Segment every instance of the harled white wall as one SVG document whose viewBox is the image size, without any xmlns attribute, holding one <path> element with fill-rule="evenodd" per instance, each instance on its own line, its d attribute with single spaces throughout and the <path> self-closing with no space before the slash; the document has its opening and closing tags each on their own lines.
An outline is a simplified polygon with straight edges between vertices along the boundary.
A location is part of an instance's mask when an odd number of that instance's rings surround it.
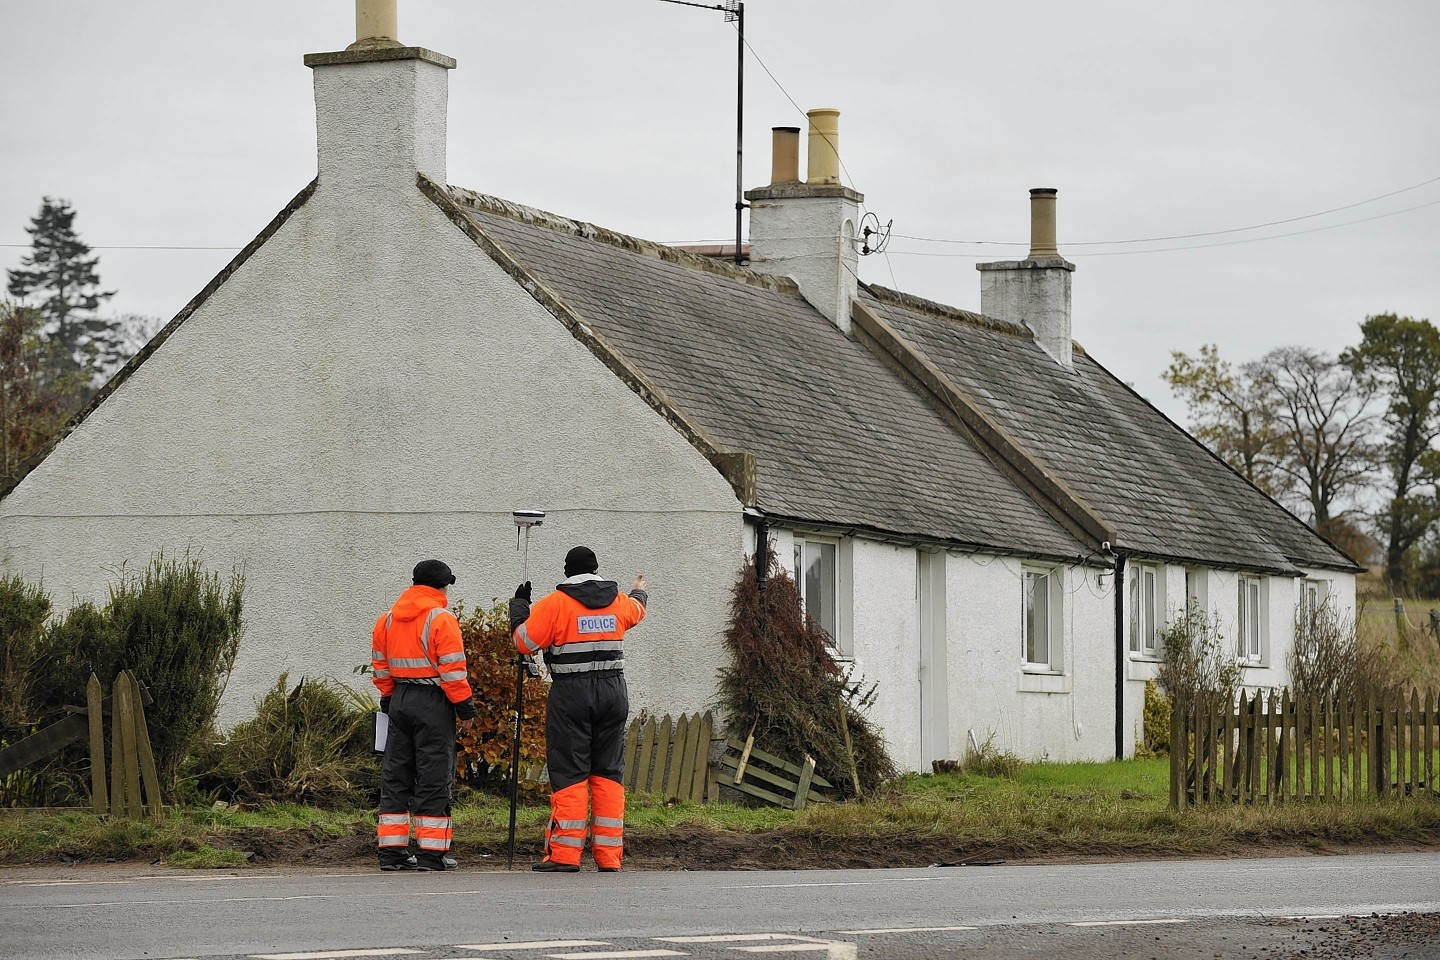
<svg viewBox="0 0 1440 960">
<path fill-rule="evenodd" d="M 651 614 L 626 642 L 633 706 L 669 713 L 706 707 L 713 692 L 731 578 L 716 575 L 716 557 L 739 557 L 743 535 L 740 504 L 710 464 L 471 242 L 413 185 L 409 186 L 370 190 L 321 182 L 313 197 L 0 505 L 0 553 L 5 571 L 40 578 L 63 608 L 76 599 L 103 597 L 117 565 L 140 566 L 157 551 L 190 552 L 222 572 L 241 565 L 247 574 L 247 634 L 221 713 L 227 723 L 242 718 L 282 672 L 357 681 L 351 668 L 368 660 L 370 626 L 408 583 L 412 564 L 431 555 L 449 562 L 459 578 L 451 597 L 484 604 L 509 596 L 523 573 L 509 511 L 521 507 L 550 511 L 531 541 L 530 572 L 539 597 L 563 577 L 562 556 L 573 544 L 588 543 L 623 590 L 641 569 L 650 578 Z"/>
</svg>

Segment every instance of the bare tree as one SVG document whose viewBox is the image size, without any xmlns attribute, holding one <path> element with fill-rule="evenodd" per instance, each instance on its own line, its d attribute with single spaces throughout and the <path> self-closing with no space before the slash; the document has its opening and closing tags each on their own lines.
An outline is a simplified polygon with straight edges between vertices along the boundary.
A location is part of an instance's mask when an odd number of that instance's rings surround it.
<svg viewBox="0 0 1440 960">
<path fill-rule="evenodd" d="M 1201 345 L 1199 355 L 1192 357 L 1180 351 L 1171 351 L 1172 363 L 1162 376 L 1174 393 L 1186 402 L 1194 435 L 1240 474 L 1267 494 L 1275 495 L 1285 480 L 1278 475 L 1279 437 L 1272 394 L 1261 381 L 1261 369 L 1257 362 L 1246 363 L 1236 370 L 1229 361 L 1220 359 L 1216 345 Z"/>
<path fill-rule="evenodd" d="M 1287 486 L 1308 503 L 1313 528 L 1324 532 L 1347 512 L 1340 505 L 1351 502 L 1369 480 L 1382 454 L 1374 438 L 1378 419 L 1371 407 L 1376 388 L 1372 382 L 1360 382 L 1351 369 L 1322 352 L 1298 345 L 1273 349 L 1258 361 L 1257 385 L 1269 395 L 1265 406 L 1274 413 L 1278 473 L 1288 480 Z"/>
</svg>

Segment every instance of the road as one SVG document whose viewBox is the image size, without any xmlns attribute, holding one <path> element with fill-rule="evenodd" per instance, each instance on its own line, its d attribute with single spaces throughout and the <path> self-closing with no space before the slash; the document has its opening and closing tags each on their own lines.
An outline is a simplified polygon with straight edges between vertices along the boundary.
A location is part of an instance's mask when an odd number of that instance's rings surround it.
<svg viewBox="0 0 1440 960">
<path fill-rule="evenodd" d="M 898 870 L 773 872 L 644 872 L 562 875 L 463 870 L 446 874 L 274 871 L 159 871 L 139 867 L 12 869 L 0 873 L 0 956 L 29 960 L 176 960 L 180 958 L 257 957 L 308 960 L 363 956 L 494 960 L 626 957 L 742 958 L 749 953 L 782 957 L 995 958 L 1019 956 L 1192 957 L 1313 956 L 1356 915 L 1421 915 L 1420 922 L 1440 921 L 1440 852 L 1351 856 L 1073 865 L 1008 865 Z M 1383 956 L 1440 957 L 1440 938 L 1421 937 L 1416 951 Z"/>
</svg>

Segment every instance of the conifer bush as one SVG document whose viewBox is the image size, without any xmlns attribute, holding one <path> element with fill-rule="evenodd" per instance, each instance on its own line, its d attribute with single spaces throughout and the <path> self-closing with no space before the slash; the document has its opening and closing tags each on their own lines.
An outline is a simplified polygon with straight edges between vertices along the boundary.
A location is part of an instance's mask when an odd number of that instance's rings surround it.
<svg viewBox="0 0 1440 960">
<path fill-rule="evenodd" d="M 0 623 L 5 647 L 0 664 L 0 745 L 7 745 L 67 716 L 66 705 L 84 705 L 89 675 L 94 672 L 107 692 L 120 670 L 131 670 L 154 698 L 145 712 L 153 750 L 166 799 L 172 797 L 185 756 L 202 744 L 217 711 L 243 632 L 243 575 L 237 572 L 224 580 L 192 558 L 168 559 L 158 554 L 140 574 L 122 573 L 103 606 L 84 601 L 58 618 L 50 617 L 51 603 L 42 586 L 31 586 L 16 578 L 0 581 Z M 77 744 L 0 788 L 0 801 L 12 805 L 51 805 L 83 802 L 88 790 L 88 745 Z"/>
<path fill-rule="evenodd" d="M 854 796 L 851 762 L 841 718 L 845 718 L 862 793 L 871 791 L 897 774 L 879 732 L 863 711 L 873 697 L 873 687 L 866 691 L 860 682 L 848 682 L 831 656 L 828 638 L 822 627 L 803 613 L 796 582 L 776 566 L 772 549 L 764 601 L 765 625 L 761 628 L 761 604 L 754 561 L 747 558 L 732 591 L 731 618 L 723 640 L 731 662 L 721 670 L 718 700 L 730 733 L 743 739 L 753 728 L 756 744 L 793 762 L 801 759 L 792 753 L 803 750 L 816 760 L 816 772 L 837 787 L 843 797 Z"/>
</svg>

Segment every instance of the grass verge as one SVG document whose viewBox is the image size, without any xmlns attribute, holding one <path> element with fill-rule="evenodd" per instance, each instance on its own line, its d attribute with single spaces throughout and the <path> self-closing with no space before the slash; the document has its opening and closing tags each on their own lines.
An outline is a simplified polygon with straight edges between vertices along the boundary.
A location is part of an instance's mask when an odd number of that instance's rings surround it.
<svg viewBox="0 0 1440 960">
<path fill-rule="evenodd" d="M 815 806 L 802 811 L 669 801 L 647 796 L 632 797 L 627 812 L 627 862 L 637 867 L 701 869 L 842 866 L 918 866 L 992 859 L 1025 859 L 1256 855 L 1268 852 L 1405 843 L 1440 846 L 1440 800 L 1432 794 L 1347 803 L 1202 808 L 1178 813 L 1168 808 L 1166 759 L 1090 764 L 1024 765 L 1014 778 L 959 774 L 906 776 L 892 783 L 885 793 L 862 802 Z M 135 861 L 204 868 L 300 864 L 368 863 L 373 854 L 374 812 L 276 805 L 242 811 L 190 808 L 174 810 L 164 823 L 105 820 L 80 811 L 10 811 L 0 814 L 0 864 Z M 509 806 L 504 799 L 472 793 L 455 810 L 456 853 L 468 866 L 502 862 L 506 851 Z M 535 857 L 549 809 L 526 804 L 517 815 L 520 858 Z"/>
</svg>

